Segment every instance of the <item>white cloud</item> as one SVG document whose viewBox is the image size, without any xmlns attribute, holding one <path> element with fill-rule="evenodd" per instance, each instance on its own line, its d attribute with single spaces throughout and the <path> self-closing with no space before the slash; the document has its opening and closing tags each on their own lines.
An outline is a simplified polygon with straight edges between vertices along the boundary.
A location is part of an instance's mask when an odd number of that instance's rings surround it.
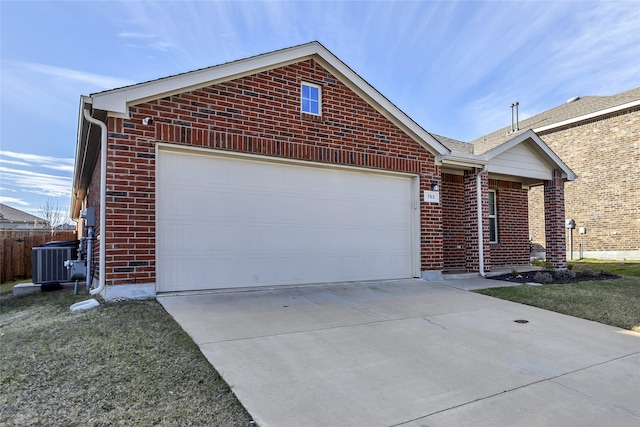
<svg viewBox="0 0 640 427">
<path fill-rule="evenodd" d="M 23 206 L 29 206 L 29 203 L 28 203 L 21 199 L 17 198 L 4 196 L 0 195 L 0 203 L 7 204 L 15 204 Z"/>
<path fill-rule="evenodd" d="M 123 31 L 118 34 L 118 37 L 124 38 L 141 39 L 152 39 L 157 37 L 153 34 L 144 33 L 138 32 L 131 32 Z"/>
<path fill-rule="evenodd" d="M 0 151 L 0 162 L 22 166 L 31 166 L 42 167 L 53 170 L 72 173 L 74 169 L 74 159 L 70 158 L 63 158 L 55 157 L 24 153 L 19 153 L 8 151 Z M 21 159 L 17 161 L 4 159 L 2 157 L 8 157 L 14 159 Z"/>
<path fill-rule="evenodd" d="M 48 174 L 19 169 L 13 169 L 0 166 L 0 175 L 2 178 L 3 185 L 7 185 L 14 188 L 19 192 L 24 192 L 55 197 L 70 197 L 71 193 L 72 180 L 71 177 L 67 177 Z"/>
<path fill-rule="evenodd" d="M 111 89 L 117 87 L 127 86 L 135 83 L 133 80 L 101 75 L 86 72 L 72 69 L 30 62 L 14 62 L 23 68 L 42 74 L 54 77 L 66 79 L 90 84 L 102 89 Z"/>
<path fill-rule="evenodd" d="M 34 199 L 33 195 L 69 199 L 71 192 L 72 180 L 71 176 L 74 166 L 74 159 L 34 154 L 0 150 L 0 180 L 2 184 L 2 193 L 12 193 L 11 196 L 3 196 L 10 202 L 25 205 L 30 205 L 26 200 Z M 48 174 L 47 170 L 56 171 Z"/>
<path fill-rule="evenodd" d="M 0 158 L 0 163 L 10 164 L 20 166 L 28 166 L 28 163 L 26 163 L 21 161 L 2 159 L 4 158 Z M 0 152 L 0 155 L 2 155 L 2 152 Z"/>
</svg>

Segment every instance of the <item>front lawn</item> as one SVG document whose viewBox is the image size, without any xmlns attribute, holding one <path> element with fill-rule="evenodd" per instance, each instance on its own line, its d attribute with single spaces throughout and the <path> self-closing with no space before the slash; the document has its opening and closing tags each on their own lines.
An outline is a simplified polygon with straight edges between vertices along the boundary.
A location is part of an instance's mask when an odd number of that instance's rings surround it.
<svg viewBox="0 0 640 427">
<path fill-rule="evenodd" d="M 558 285 L 530 286 L 526 285 L 522 286 L 483 289 L 476 292 L 529 305 L 622 328 L 640 332 L 640 262 L 620 262 L 584 260 L 578 262 L 572 262 L 574 271 L 588 269 L 596 272 L 605 270 L 625 277 L 615 280 L 597 280 Z"/>
<path fill-rule="evenodd" d="M 155 300 L 102 303 L 99 307 L 83 312 L 69 312 L 70 304 L 89 298 L 86 294 L 74 296 L 72 289 L 12 298 L 9 285 L 1 287 L 0 334 L 1 350 L 0 355 L 0 426 L 105 426 L 110 425 L 181 426 L 253 426 L 250 416 L 239 403 L 227 385 L 208 362 L 190 338 Z"/>
</svg>

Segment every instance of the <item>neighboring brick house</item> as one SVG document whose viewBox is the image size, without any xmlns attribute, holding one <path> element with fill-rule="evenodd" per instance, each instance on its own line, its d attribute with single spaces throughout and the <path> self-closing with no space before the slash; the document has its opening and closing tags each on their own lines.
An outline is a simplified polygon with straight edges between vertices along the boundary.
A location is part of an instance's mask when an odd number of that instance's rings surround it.
<svg viewBox="0 0 640 427">
<path fill-rule="evenodd" d="M 528 264 L 527 185 L 544 185 L 550 260 L 558 269 L 565 266 L 563 181 L 574 179 L 574 174 L 533 131 L 518 134 L 481 156 L 474 154 L 472 145 L 429 134 L 320 44 L 315 42 L 221 65 L 96 94 L 81 99 L 71 215 L 76 220 L 87 206 L 97 208 L 99 286 L 92 291 L 110 299 L 124 297 L 149 297 L 162 292 L 420 277 L 441 280 L 443 271 L 489 271 L 492 265 Z"/>
<path fill-rule="evenodd" d="M 591 96 L 572 98 L 566 103 L 522 121 L 519 126 L 521 130 L 533 129 L 567 164 L 578 176 L 577 180 L 567 183 L 565 189 L 565 202 L 566 218 L 574 220 L 577 227 L 573 234 L 573 258 L 579 258 L 579 244 L 582 239 L 584 257 L 606 259 L 640 259 L 640 87 L 611 96 Z M 545 246 L 542 188 L 532 188 L 529 194 L 530 233 L 533 243 Z M 571 248 L 570 239 L 571 233 L 566 232 L 567 249 Z M 584 228 L 585 234 L 579 234 L 579 228 Z"/>
</svg>

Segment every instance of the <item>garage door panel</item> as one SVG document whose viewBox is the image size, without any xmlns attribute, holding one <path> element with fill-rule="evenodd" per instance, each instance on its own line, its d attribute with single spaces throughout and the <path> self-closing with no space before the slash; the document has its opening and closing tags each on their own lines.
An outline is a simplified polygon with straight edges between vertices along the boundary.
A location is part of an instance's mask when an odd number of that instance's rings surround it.
<svg viewBox="0 0 640 427">
<path fill-rule="evenodd" d="M 263 285 L 294 284 L 354 280 L 364 280 L 412 277 L 415 254 L 412 231 L 412 185 L 410 177 L 389 175 L 323 167 L 312 167 L 233 157 L 204 155 L 160 149 L 157 175 L 158 195 L 157 215 L 158 233 L 158 291 L 193 290 Z"/>
<path fill-rule="evenodd" d="M 238 287 L 261 286 L 272 286 L 294 284 L 335 282 L 337 276 L 340 281 L 368 280 L 362 277 L 362 270 L 366 268 L 367 274 L 381 279 L 396 279 L 397 275 L 389 275 L 389 271 L 396 267 L 396 262 L 404 262 L 406 257 L 390 257 L 385 254 L 370 257 L 365 261 L 360 254 L 344 255 L 318 254 L 314 263 L 306 264 L 306 258 L 299 255 L 280 255 L 276 258 L 256 255 L 243 255 L 238 257 L 233 254 L 226 254 L 213 258 L 218 254 L 212 253 L 197 258 L 169 257 L 159 270 L 164 279 L 172 282 L 171 290 L 197 290 Z M 272 268 L 274 262 L 288 273 L 284 277 Z M 241 267 L 244 263 L 251 268 L 233 270 L 228 268 L 229 263 Z"/>
</svg>

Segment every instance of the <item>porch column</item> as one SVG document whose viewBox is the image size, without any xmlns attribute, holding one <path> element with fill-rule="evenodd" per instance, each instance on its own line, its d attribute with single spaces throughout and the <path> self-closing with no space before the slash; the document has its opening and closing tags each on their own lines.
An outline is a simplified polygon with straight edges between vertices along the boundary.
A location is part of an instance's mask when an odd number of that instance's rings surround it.
<svg viewBox="0 0 640 427">
<path fill-rule="evenodd" d="M 566 268 L 566 246 L 565 227 L 564 180 L 558 170 L 554 168 L 552 179 L 544 182 L 544 200 L 545 222 L 546 256 L 546 260 L 552 264 L 554 268 L 559 269 Z"/>
<path fill-rule="evenodd" d="M 481 169 L 474 169 L 470 170 L 466 170 L 463 178 L 464 188 L 464 224 L 465 250 L 465 267 L 467 272 L 479 272 L 479 253 L 478 236 L 477 193 L 476 180 L 477 174 Z M 482 225 L 484 264 L 484 271 L 490 271 L 491 264 L 489 238 L 488 203 L 488 174 L 485 173 L 479 177 L 481 183 Z"/>
</svg>

